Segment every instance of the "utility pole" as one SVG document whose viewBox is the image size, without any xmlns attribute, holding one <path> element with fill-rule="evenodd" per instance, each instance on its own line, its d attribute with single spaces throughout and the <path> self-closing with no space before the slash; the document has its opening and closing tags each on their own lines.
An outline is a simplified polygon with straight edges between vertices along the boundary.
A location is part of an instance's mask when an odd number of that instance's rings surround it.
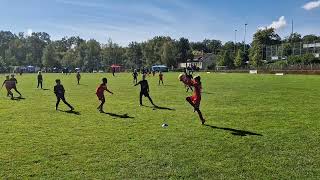
<svg viewBox="0 0 320 180">
<path fill-rule="evenodd" d="M 247 25 L 249 24 L 245 23 L 245 27 L 244 40 L 244 54 L 246 50 L 246 35 L 247 31 L 246 33 L 247 29 Z"/>
<path fill-rule="evenodd" d="M 234 49 L 235 54 L 236 53 L 236 49 L 237 37 L 237 30 L 235 30 L 235 36 Z"/>
</svg>

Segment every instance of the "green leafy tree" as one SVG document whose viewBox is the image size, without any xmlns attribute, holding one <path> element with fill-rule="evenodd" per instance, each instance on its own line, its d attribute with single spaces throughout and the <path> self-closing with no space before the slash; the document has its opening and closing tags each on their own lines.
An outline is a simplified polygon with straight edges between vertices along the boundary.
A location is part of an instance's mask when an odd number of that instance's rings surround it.
<svg viewBox="0 0 320 180">
<path fill-rule="evenodd" d="M 232 68 L 234 67 L 234 62 L 232 57 L 230 51 L 224 50 L 225 51 L 221 51 L 219 55 L 218 64 L 220 66 L 226 66 L 231 69 Z"/>
<path fill-rule="evenodd" d="M 241 50 L 243 49 L 239 49 L 237 53 L 237 55 L 234 62 L 234 66 L 238 68 L 243 66 L 245 62 L 245 55 L 243 51 Z"/>
<path fill-rule="evenodd" d="M 47 46 L 43 51 L 42 64 L 46 67 L 52 68 L 53 67 L 60 67 L 60 65 L 58 59 L 57 53 L 53 45 L 51 44 Z"/>
<path fill-rule="evenodd" d="M 176 51 L 175 53 L 175 48 L 173 44 L 174 43 L 168 42 L 167 42 L 163 45 L 162 49 L 163 48 L 162 52 L 161 61 L 169 67 L 171 66 L 175 66 L 176 64 L 175 57 Z"/>
</svg>

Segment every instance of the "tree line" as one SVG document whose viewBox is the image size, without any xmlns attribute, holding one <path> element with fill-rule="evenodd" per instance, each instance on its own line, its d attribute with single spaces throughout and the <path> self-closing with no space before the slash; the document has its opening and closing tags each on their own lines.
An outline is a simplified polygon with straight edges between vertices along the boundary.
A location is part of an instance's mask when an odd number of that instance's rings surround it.
<svg viewBox="0 0 320 180">
<path fill-rule="evenodd" d="M 264 55 L 263 50 L 264 46 L 269 45 L 274 45 L 288 42 L 288 46 L 284 47 L 285 52 L 290 53 L 290 43 L 295 42 L 300 42 L 311 43 L 315 41 L 320 41 L 320 37 L 313 35 L 308 35 L 303 37 L 299 34 L 295 33 L 283 39 L 276 33 L 274 29 L 259 30 L 255 33 L 251 44 L 237 43 L 230 41 L 223 44 L 220 40 L 211 40 L 207 39 L 197 42 L 190 42 L 187 38 L 173 39 L 171 37 L 157 36 L 149 40 L 142 42 L 132 42 L 126 47 L 121 46 L 110 39 L 105 43 L 101 43 L 93 39 L 85 40 L 80 37 L 65 37 L 59 40 L 52 40 L 49 34 L 45 32 L 35 32 L 30 35 L 26 35 L 22 33 L 15 34 L 9 31 L 0 31 L 0 68 L 4 69 L 11 66 L 26 66 L 30 65 L 45 68 L 60 68 L 67 67 L 71 69 L 80 68 L 85 71 L 100 70 L 105 70 L 113 64 L 123 65 L 127 69 L 146 67 L 156 64 L 164 64 L 170 67 L 177 67 L 178 63 L 184 63 L 188 59 L 192 59 L 196 56 L 203 53 L 209 53 L 216 54 L 217 58 L 212 60 L 212 65 L 226 66 L 229 68 L 239 68 L 250 65 L 256 67 L 263 64 L 262 60 Z"/>
</svg>

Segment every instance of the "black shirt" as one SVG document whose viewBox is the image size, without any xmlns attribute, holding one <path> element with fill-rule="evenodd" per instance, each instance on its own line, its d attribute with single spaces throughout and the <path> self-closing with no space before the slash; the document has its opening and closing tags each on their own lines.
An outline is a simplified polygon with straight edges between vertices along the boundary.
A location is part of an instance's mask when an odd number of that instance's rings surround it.
<svg viewBox="0 0 320 180">
<path fill-rule="evenodd" d="M 59 84 L 61 85 L 58 85 L 54 86 L 54 92 L 56 95 L 57 96 L 64 96 L 65 90 L 63 86 L 64 85 Z"/>
<path fill-rule="evenodd" d="M 136 73 L 135 71 L 133 74 L 133 78 L 134 76 L 136 78 L 138 75 L 137 71 Z"/>
<path fill-rule="evenodd" d="M 141 92 L 148 92 L 149 91 L 149 87 L 148 82 L 147 80 L 142 80 L 140 81 L 136 84 L 140 84 L 141 88 Z"/>
<path fill-rule="evenodd" d="M 39 81 L 42 81 L 43 79 L 42 75 L 38 75 L 37 77 Z"/>
</svg>

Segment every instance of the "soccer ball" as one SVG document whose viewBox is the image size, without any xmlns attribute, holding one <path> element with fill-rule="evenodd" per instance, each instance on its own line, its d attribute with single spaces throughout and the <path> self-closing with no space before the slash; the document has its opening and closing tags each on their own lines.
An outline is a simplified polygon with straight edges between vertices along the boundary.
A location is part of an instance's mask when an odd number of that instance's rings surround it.
<svg viewBox="0 0 320 180">
<path fill-rule="evenodd" d="M 162 125 L 163 128 L 167 128 L 168 126 L 169 125 L 165 123 L 163 124 Z"/>
</svg>

